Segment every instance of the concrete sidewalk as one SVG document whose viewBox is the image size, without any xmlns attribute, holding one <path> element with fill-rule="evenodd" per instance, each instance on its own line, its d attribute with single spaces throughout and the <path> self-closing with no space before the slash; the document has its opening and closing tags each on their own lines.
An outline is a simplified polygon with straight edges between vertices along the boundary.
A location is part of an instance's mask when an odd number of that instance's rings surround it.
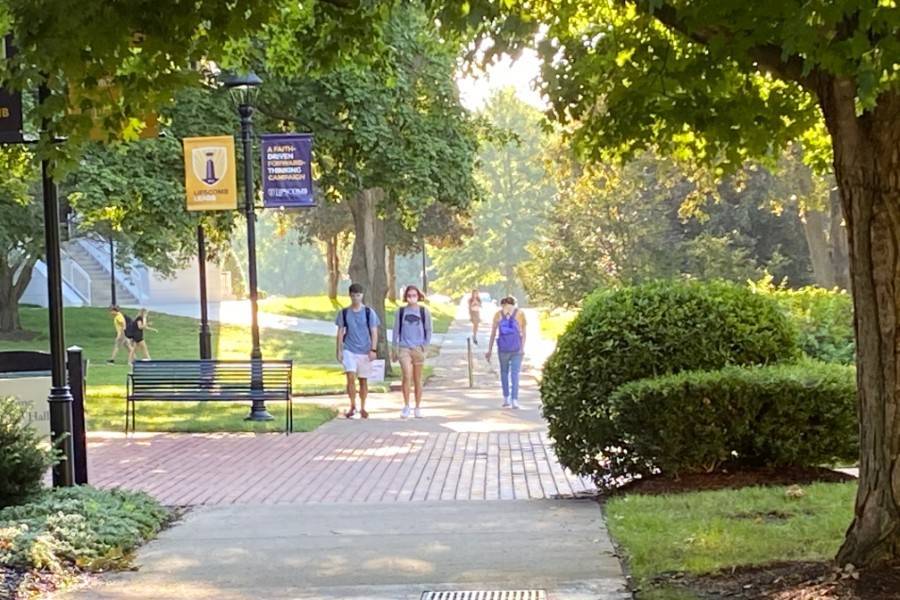
<svg viewBox="0 0 900 600">
<path fill-rule="evenodd" d="M 380 505 L 361 510 L 340 504 L 298 508 L 286 506 L 255 510 L 233 507 L 210 508 L 193 512 L 183 525 L 173 528 L 140 552 L 140 572 L 112 575 L 103 586 L 66 597 L 97 600 L 177 599 L 182 600 L 283 600 L 299 598 L 391 600 L 418 600 L 424 591 L 496 589 L 545 589 L 552 600 L 628 599 L 614 550 L 604 532 L 601 511 L 591 499 L 562 502 L 431 503 L 412 507 Z"/>
<path fill-rule="evenodd" d="M 423 405 L 426 419 L 399 419 L 400 393 L 370 396 L 369 420 L 339 418 L 308 434 L 143 435 L 129 440 L 91 438 L 92 476 L 107 485 L 146 490 L 168 503 L 193 505 L 182 521 L 138 552 L 138 572 L 115 574 L 88 588 L 69 593 L 65 598 L 108 600 L 231 600 L 307 598 L 338 599 L 418 599 L 426 591 L 542 589 L 551 600 L 623 600 L 631 597 L 607 532 L 599 504 L 591 496 L 593 485 L 559 466 L 541 416 L 535 369 L 549 349 L 532 332 L 528 343 L 530 372 L 523 378 L 522 411 L 502 409 L 496 368 L 481 357 L 475 361 L 475 388 L 468 388 L 467 324 L 456 320 L 445 337 L 441 355 L 430 360 L 436 373 L 426 390 Z M 532 316 L 530 330 L 537 331 L 537 319 Z"/>
</svg>

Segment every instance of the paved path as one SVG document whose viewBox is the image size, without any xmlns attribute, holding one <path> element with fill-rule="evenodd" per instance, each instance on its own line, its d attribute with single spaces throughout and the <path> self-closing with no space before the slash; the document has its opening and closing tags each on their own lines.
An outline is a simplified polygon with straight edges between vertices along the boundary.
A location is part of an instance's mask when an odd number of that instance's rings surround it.
<svg viewBox="0 0 900 600">
<path fill-rule="evenodd" d="M 557 462 L 542 420 L 533 369 L 524 379 L 522 411 L 500 410 L 495 368 L 482 358 L 475 360 L 475 389 L 466 388 L 466 326 L 457 320 L 448 333 L 440 356 L 432 361 L 436 373 L 425 393 L 425 419 L 399 420 L 399 393 L 371 396 L 369 420 L 338 418 L 313 432 L 297 434 L 159 434 L 90 436 L 90 472 L 94 484 L 146 490 L 168 504 L 193 506 L 183 521 L 138 553 L 139 572 L 111 576 L 104 583 L 66 596 L 81 599 L 246 599 L 317 598 L 416 599 L 428 590 L 534 588 L 547 590 L 549 599 L 622 599 L 630 597 L 606 529 L 590 483 L 564 470 Z M 532 333 L 531 351 L 547 352 Z M 343 405 L 339 397 L 325 400 Z"/>
</svg>

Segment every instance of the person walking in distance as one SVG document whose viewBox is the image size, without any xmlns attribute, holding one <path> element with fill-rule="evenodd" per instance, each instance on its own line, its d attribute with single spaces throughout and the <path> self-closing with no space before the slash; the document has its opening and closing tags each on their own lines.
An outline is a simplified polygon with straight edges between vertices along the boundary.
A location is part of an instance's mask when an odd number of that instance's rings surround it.
<svg viewBox="0 0 900 600">
<path fill-rule="evenodd" d="M 408 418 L 410 414 L 410 387 L 414 388 L 415 407 L 414 416 L 422 419 L 421 404 L 422 398 L 423 372 L 427 348 L 431 341 L 432 327 L 432 318 L 429 310 L 420 304 L 426 298 L 416 286 L 410 285 L 405 288 L 403 297 L 406 302 L 406 306 L 401 306 L 396 313 L 393 327 L 392 358 L 400 363 L 402 374 L 402 393 L 404 405 L 401 414 L 401 418 Z"/>
<path fill-rule="evenodd" d="M 342 364 L 346 379 L 346 389 L 350 402 L 350 409 L 344 414 L 347 419 L 353 418 L 356 413 L 357 385 L 358 380 L 359 416 L 365 420 L 369 416 L 365 406 L 368 393 L 368 379 L 370 375 L 371 363 L 377 357 L 378 329 L 380 323 L 376 311 L 363 303 L 364 289 L 361 284 L 354 283 L 349 286 L 351 305 L 338 311 L 335 321 L 337 326 L 336 353 L 338 362 Z"/>
<path fill-rule="evenodd" d="M 472 339 L 474 344 L 478 345 L 477 335 L 479 326 L 481 321 L 481 313 L 482 303 L 479 291 L 476 289 L 473 289 L 468 300 L 468 307 L 470 319 L 472 326 Z"/>
<path fill-rule="evenodd" d="M 489 345 L 485 358 L 490 362 L 494 343 L 496 338 L 500 370 L 501 384 L 503 395 L 503 408 L 520 409 L 518 400 L 519 382 L 526 338 L 526 321 L 524 313 L 516 308 L 516 299 L 511 296 L 501 299 L 501 309 L 494 315 Z"/>
<path fill-rule="evenodd" d="M 130 355 L 130 342 L 125 333 L 131 322 L 131 319 L 121 312 L 118 306 L 113 305 L 108 309 L 113 318 L 116 335 L 111 355 L 106 363 L 114 364 L 121 345 Z"/>
<path fill-rule="evenodd" d="M 145 360 L 150 360 L 150 355 L 144 336 L 144 331 L 152 331 L 156 332 L 157 330 L 151 327 L 148 319 L 149 310 L 142 308 L 126 329 L 125 334 L 130 340 L 129 364 L 133 364 L 136 353 L 138 349 L 142 350 Z"/>
</svg>

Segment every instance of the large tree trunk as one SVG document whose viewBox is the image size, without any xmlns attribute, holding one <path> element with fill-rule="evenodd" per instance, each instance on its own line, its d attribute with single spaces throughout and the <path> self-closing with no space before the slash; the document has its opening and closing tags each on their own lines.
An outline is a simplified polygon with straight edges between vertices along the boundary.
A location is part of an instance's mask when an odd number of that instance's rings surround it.
<svg viewBox="0 0 900 600">
<path fill-rule="evenodd" d="M 830 230 L 829 239 L 831 247 L 831 254 L 835 283 L 840 289 L 850 290 L 849 256 L 847 233 L 841 206 L 841 197 L 839 189 L 835 186 L 830 192 Z"/>
<path fill-rule="evenodd" d="M 397 302 L 397 290 L 396 267 L 396 253 L 394 249 L 388 246 L 387 251 L 387 297 L 390 302 L 395 303 Z"/>
<path fill-rule="evenodd" d="M 819 99 L 833 141 L 836 179 L 840 190 L 844 217 L 847 224 L 857 347 L 858 406 L 860 422 L 860 478 L 853 519 L 837 558 L 841 564 L 872 565 L 900 558 L 900 369 L 900 247 L 900 97 L 900 92 L 882 93 L 875 110 L 856 116 L 855 85 L 853 81 L 834 78 L 822 80 Z"/>
<path fill-rule="evenodd" d="M 834 269 L 831 258 L 831 250 L 828 238 L 829 227 L 826 213 L 816 210 L 805 210 L 801 215 L 801 220 L 809 252 L 816 284 L 827 289 L 835 288 Z"/>
<path fill-rule="evenodd" d="M 365 287 L 366 303 L 377 312 L 381 324 L 379 331 L 378 356 L 386 360 L 386 372 L 390 372 L 390 367 L 386 328 L 385 299 L 387 291 L 387 279 L 385 259 L 386 249 L 384 223 L 377 215 L 378 206 L 383 199 L 385 193 L 379 188 L 363 190 L 348 201 L 353 216 L 355 233 L 349 270 L 351 282 L 360 283 Z"/>
<path fill-rule="evenodd" d="M 338 235 L 330 236 L 326 241 L 326 256 L 328 284 L 328 297 L 333 301 L 337 301 L 338 297 L 338 288 L 340 280 L 340 264 Z"/>
<path fill-rule="evenodd" d="M 38 255 L 26 256 L 20 261 L 13 264 L 9 263 L 6 255 L 0 255 L 0 333 L 10 333 L 22 330 L 21 325 L 18 306 L 20 300 L 31 280 L 34 267 L 38 259 Z"/>
</svg>

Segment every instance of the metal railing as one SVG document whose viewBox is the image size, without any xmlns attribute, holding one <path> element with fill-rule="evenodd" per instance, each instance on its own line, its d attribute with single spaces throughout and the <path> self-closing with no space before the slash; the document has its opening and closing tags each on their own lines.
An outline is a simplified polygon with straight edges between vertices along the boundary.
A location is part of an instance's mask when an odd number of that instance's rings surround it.
<svg viewBox="0 0 900 600">
<path fill-rule="evenodd" d="M 129 273 L 120 273 L 117 268 L 116 285 L 121 285 L 137 299 L 139 303 L 143 303 L 149 296 L 149 274 L 146 266 L 134 260 L 128 267 Z M 108 274 L 110 257 L 107 247 L 92 240 L 82 238 L 75 241 L 81 249 L 88 253 Z"/>
<path fill-rule="evenodd" d="M 82 299 L 87 305 L 91 305 L 91 276 L 67 253 L 61 250 L 61 258 L 62 278 Z"/>
</svg>

